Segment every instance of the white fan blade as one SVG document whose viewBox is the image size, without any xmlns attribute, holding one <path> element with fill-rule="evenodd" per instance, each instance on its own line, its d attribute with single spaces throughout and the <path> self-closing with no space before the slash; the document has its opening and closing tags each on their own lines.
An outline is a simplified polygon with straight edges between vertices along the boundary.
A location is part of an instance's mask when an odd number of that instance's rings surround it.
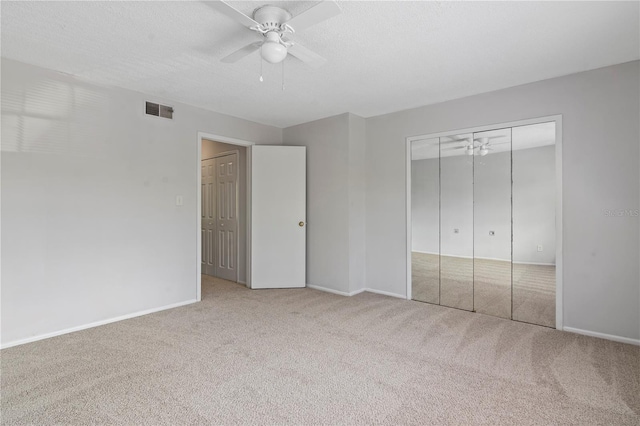
<svg viewBox="0 0 640 426">
<path fill-rule="evenodd" d="M 211 7 L 222 14 L 236 21 L 242 25 L 248 28 L 254 26 L 259 26 L 260 24 L 248 16 L 243 13 L 239 11 L 229 4 L 221 0 L 217 0 L 215 1 L 209 1 L 203 2 L 207 5 Z"/>
<path fill-rule="evenodd" d="M 221 59 L 221 62 L 228 63 L 234 63 L 252 53 L 260 48 L 263 42 L 255 42 L 241 48 L 227 56 Z"/>
<path fill-rule="evenodd" d="M 474 141 L 480 141 L 483 139 L 488 139 L 489 141 L 495 139 L 504 138 L 508 136 L 504 135 L 499 135 L 497 136 L 490 136 L 486 137 L 486 136 L 478 138 L 475 138 Z"/>
<path fill-rule="evenodd" d="M 317 4 L 301 14 L 297 15 L 287 22 L 295 31 L 301 31 L 323 21 L 340 14 L 341 10 L 339 6 L 334 1 L 326 0 Z"/>
<path fill-rule="evenodd" d="M 468 138 L 465 138 L 461 139 L 456 139 L 445 141 L 440 142 L 441 146 L 443 144 L 462 143 L 469 143 L 469 139 Z"/>
<path fill-rule="evenodd" d="M 304 47 L 299 44 L 295 44 L 288 48 L 288 53 L 309 65 L 313 67 L 320 67 L 326 62 L 325 58 L 310 50 Z"/>
</svg>

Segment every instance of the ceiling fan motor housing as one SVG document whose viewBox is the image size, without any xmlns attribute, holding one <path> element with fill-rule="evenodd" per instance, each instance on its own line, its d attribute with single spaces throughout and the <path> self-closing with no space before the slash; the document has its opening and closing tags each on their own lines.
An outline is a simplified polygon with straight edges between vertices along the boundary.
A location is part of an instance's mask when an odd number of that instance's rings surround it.
<svg viewBox="0 0 640 426">
<path fill-rule="evenodd" d="M 256 22 L 260 23 L 262 28 L 265 32 L 274 31 L 282 31 L 282 26 L 293 17 L 292 15 L 284 9 L 274 6 L 267 5 L 256 9 L 253 13 L 253 18 Z"/>
</svg>

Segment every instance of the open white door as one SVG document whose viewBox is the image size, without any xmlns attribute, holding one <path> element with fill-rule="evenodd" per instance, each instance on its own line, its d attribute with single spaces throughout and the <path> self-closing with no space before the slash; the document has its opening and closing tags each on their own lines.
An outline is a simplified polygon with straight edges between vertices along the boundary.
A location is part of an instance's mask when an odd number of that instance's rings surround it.
<svg viewBox="0 0 640 426">
<path fill-rule="evenodd" d="M 299 146 L 265 146 L 253 145 L 251 151 L 251 289 L 305 287 L 306 239 L 306 148 Z"/>
</svg>

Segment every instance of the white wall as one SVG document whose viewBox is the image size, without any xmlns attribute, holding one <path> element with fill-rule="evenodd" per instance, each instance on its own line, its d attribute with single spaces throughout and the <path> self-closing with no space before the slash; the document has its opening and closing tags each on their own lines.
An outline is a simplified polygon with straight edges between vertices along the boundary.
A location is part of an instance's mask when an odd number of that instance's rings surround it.
<svg viewBox="0 0 640 426">
<path fill-rule="evenodd" d="M 367 119 L 366 177 L 367 181 L 366 213 L 367 268 L 367 287 L 402 295 L 406 294 L 405 137 L 427 134 L 557 114 L 563 115 L 564 326 L 634 339 L 640 339 L 640 271 L 638 267 L 640 235 L 638 217 L 606 215 L 608 210 L 638 209 L 640 190 L 639 161 L 640 132 L 639 128 L 640 68 L 638 61 L 605 68 Z"/>
<path fill-rule="evenodd" d="M 365 148 L 365 119 L 346 113 L 339 115 L 283 129 L 283 144 L 288 145 L 302 145 L 307 147 L 307 284 L 345 293 L 349 293 L 364 288 L 365 238 L 364 210 L 365 206 L 364 154 Z"/>
<path fill-rule="evenodd" d="M 197 232 L 197 149 L 197 132 L 201 131 L 260 143 L 281 144 L 282 130 L 181 104 L 168 102 L 175 110 L 173 121 L 144 115 L 144 100 L 161 101 L 132 91 L 94 86 L 61 73 L 2 59 L 2 345 L 6 346 L 19 341 L 146 310 L 194 300 L 196 296 Z M 184 206 L 176 206 L 176 195 L 184 196 Z"/>
<path fill-rule="evenodd" d="M 246 284 L 247 266 L 246 260 L 247 238 L 247 148 L 243 146 L 229 144 L 203 139 L 202 144 L 202 160 L 208 159 L 212 158 L 218 154 L 236 150 L 239 152 L 238 161 L 239 170 L 238 183 L 238 227 L 239 225 L 238 236 L 239 242 L 238 247 L 239 251 L 238 260 L 238 276 L 239 282 Z"/>
</svg>

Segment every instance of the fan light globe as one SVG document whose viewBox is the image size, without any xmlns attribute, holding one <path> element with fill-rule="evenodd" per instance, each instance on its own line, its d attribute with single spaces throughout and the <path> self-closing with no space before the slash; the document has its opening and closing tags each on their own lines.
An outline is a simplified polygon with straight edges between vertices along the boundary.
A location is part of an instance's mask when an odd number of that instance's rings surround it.
<svg viewBox="0 0 640 426">
<path fill-rule="evenodd" d="M 489 151 L 487 147 L 483 146 L 479 151 L 479 153 L 482 157 L 483 156 L 487 155 Z"/>
<path fill-rule="evenodd" d="M 281 44 L 277 42 L 266 41 L 261 48 L 261 54 L 262 58 L 268 62 L 273 64 L 278 63 L 284 60 L 287 55 L 287 48 Z"/>
</svg>

